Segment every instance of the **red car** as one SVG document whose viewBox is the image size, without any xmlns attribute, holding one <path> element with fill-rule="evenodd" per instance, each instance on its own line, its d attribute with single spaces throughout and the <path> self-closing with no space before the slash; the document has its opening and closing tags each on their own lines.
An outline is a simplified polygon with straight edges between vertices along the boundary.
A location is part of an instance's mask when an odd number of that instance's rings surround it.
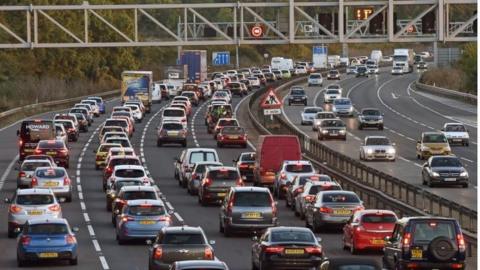
<svg viewBox="0 0 480 270">
<path fill-rule="evenodd" d="M 241 127 L 230 126 L 226 126 L 226 127 L 221 128 L 216 138 L 217 140 L 217 145 L 219 148 L 224 146 L 227 145 L 239 145 L 243 148 L 247 148 L 247 135 L 245 129 Z"/>
<path fill-rule="evenodd" d="M 38 144 L 34 152 L 35 155 L 46 155 L 50 156 L 54 159 L 55 163 L 67 169 L 69 168 L 69 151 L 63 140 L 41 140 Z"/>
<path fill-rule="evenodd" d="M 381 250 L 384 248 L 384 237 L 392 235 L 397 218 L 396 214 L 392 211 L 388 210 L 379 210 L 372 209 L 368 210 L 363 210 L 355 212 L 344 227 L 343 230 L 343 245 L 345 249 L 349 249 L 353 255 L 359 251 L 368 249 Z"/>
<path fill-rule="evenodd" d="M 135 156 L 126 156 L 118 155 L 120 156 L 115 156 L 110 159 L 108 164 L 105 165 L 103 176 L 103 190 L 105 191 L 107 188 L 107 180 L 109 179 L 113 172 L 115 168 L 115 166 L 120 165 L 142 165 L 141 161 L 140 161 L 139 157 Z"/>
</svg>

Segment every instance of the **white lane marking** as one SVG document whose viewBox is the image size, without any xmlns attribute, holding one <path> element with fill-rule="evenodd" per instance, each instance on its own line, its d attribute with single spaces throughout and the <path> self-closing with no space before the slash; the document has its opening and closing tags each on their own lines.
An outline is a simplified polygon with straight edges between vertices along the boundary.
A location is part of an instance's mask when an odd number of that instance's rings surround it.
<svg viewBox="0 0 480 270">
<path fill-rule="evenodd" d="M 196 111 L 193 116 L 191 122 L 191 126 L 192 136 L 194 140 L 195 145 L 196 147 L 200 147 L 200 145 L 197 139 L 197 138 L 194 125 L 195 125 L 195 120 L 197 116 L 201 110 L 204 106 L 210 103 L 209 101 L 205 101 L 200 107 L 197 107 Z"/>
<path fill-rule="evenodd" d="M 82 211 L 86 211 L 86 206 L 84 202 L 82 201 L 80 201 L 80 206 L 82 210 Z"/>
<path fill-rule="evenodd" d="M 104 270 L 108 270 L 110 269 L 108 264 L 104 256 L 100 256 L 99 258 L 101 263 Z"/>
<path fill-rule="evenodd" d="M 417 163 L 412 163 L 416 166 L 422 168 L 422 165 L 421 165 Z"/>
<path fill-rule="evenodd" d="M 170 202 L 165 202 L 165 205 L 170 209 L 174 209 Z"/>
<path fill-rule="evenodd" d="M 84 218 L 85 222 L 90 222 L 90 219 L 88 213 L 83 213 Z"/>
<path fill-rule="evenodd" d="M 396 96 L 393 92 L 391 94 L 393 99 L 398 99 L 399 97 L 400 96 Z"/>
<path fill-rule="evenodd" d="M 19 157 L 18 153 L 13 160 L 10 163 L 7 167 L 7 168 L 4 172 L 1 178 L 0 179 L 0 190 L 2 189 L 5 182 L 7 178 L 10 173 L 12 168 L 15 164 L 17 161 Z"/>
<path fill-rule="evenodd" d="M 96 251 L 98 252 L 102 251 L 101 250 L 100 246 L 97 240 L 95 239 L 93 239 L 92 242 Z"/>
<path fill-rule="evenodd" d="M 140 156 L 147 175 L 150 175 L 147 164 L 146 165 L 146 160 L 144 152 L 145 139 L 147 131 L 149 127 L 151 122 L 164 110 L 167 105 L 168 104 L 165 104 L 152 116 L 146 124 L 143 130 L 140 142 Z"/>
<path fill-rule="evenodd" d="M 175 212 L 174 215 L 176 218 L 180 223 L 184 223 L 184 219 L 180 216 L 178 212 Z"/>
<path fill-rule="evenodd" d="M 78 196 L 80 200 L 83 200 L 83 193 L 82 192 L 78 192 Z"/>
<path fill-rule="evenodd" d="M 87 227 L 89 234 L 91 237 L 95 237 L 95 233 L 93 228 L 92 225 L 87 225 Z"/>
</svg>

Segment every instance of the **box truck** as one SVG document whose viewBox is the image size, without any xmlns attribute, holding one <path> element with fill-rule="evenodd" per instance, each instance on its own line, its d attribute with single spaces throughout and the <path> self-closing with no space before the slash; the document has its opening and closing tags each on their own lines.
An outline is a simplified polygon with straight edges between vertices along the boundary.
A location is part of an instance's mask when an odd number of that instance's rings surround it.
<svg viewBox="0 0 480 270">
<path fill-rule="evenodd" d="M 400 66 L 402 67 L 403 71 L 403 73 L 409 73 L 413 72 L 414 58 L 414 53 L 412 49 L 394 49 L 393 62 L 393 67 Z"/>
<path fill-rule="evenodd" d="M 207 79 L 207 50 L 183 50 L 180 55 L 180 59 L 178 59 L 178 65 L 187 65 L 187 81 L 191 83 L 198 83 L 203 81 Z"/>
<path fill-rule="evenodd" d="M 284 70 L 288 70 L 290 71 L 294 69 L 293 60 L 291 59 L 280 57 L 273 57 L 271 60 L 271 69 Z"/>
<path fill-rule="evenodd" d="M 121 99 L 123 103 L 129 100 L 136 99 L 141 100 L 146 109 L 146 112 L 150 112 L 151 108 L 152 100 L 152 83 L 153 75 L 152 71 L 123 71 L 121 75 Z"/>
<path fill-rule="evenodd" d="M 323 69 L 328 68 L 327 56 L 328 54 L 328 48 L 324 46 L 314 46 L 313 49 L 313 55 L 312 60 L 314 68 L 319 69 Z"/>
</svg>

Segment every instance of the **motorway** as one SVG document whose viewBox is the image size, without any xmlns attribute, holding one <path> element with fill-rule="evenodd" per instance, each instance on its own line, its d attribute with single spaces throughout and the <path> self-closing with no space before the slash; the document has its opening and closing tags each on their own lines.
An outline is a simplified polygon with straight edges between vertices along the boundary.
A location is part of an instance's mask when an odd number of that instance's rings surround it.
<svg viewBox="0 0 480 270">
<path fill-rule="evenodd" d="M 94 155 L 92 151 L 98 146 L 98 137 L 95 130 L 109 114 L 113 105 L 118 104 L 116 100 L 107 105 L 107 114 L 95 119 L 89 133 L 83 133 L 78 142 L 70 144 L 71 154 L 71 165 L 69 172 L 76 185 L 73 202 L 62 204 L 63 213 L 72 226 L 78 226 L 81 230 L 76 234 L 79 245 L 79 264 L 75 266 L 59 266 L 54 269 L 148 269 L 147 244 L 140 242 L 119 246 L 115 240 L 114 230 L 110 222 L 110 213 L 105 210 L 105 195 L 101 188 L 101 172 L 94 169 Z M 178 156 L 183 148 L 175 146 L 156 147 L 156 128 L 160 120 L 158 112 L 165 106 L 164 102 L 154 105 L 152 113 L 147 115 L 143 122 L 136 125 L 136 131 L 131 141 L 139 155 L 166 199 L 168 208 L 175 208 L 175 224 L 183 222 L 189 225 L 202 227 L 210 240 L 215 240 L 215 255 L 226 262 L 231 269 L 238 270 L 250 269 L 250 252 L 251 241 L 249 236 L 243 234 L 226 239 L 218 230 L 218 215 L 219 211 L 217 206 L 203 207 L 199 205 L 196 198 L 187 194 L 186 190 L 179 187 L 173 176 L 173 158 Z M 10 197 L 15 189 L 17 144 L 16 131 L 18 124 L 0 130 L 2 153 L 0 157 L 0 173 L 4 173 L 0 179 L 0 197 Z M 376 89 L 384 83 L 390 84 L 405 83 L 415 78 L 409 75 L 387 82 L 394 77 L 381 75 L 374 79 L 349 79 L 341 82 L 345 89 L 352 89 L 350 94 L 358 108 L 374 105 L 375 97 L 363 97 L 367 100 L 361 101 L 362 91 Z M 203 118 L 206 106 L 201 104 L 195 111 L 189 123 L 188 147 L 209 147 L 216 148 L 216 144 L 211 135 L 207 133 Z M 7 224 L 4 218 L 0 225 L 0 248 L 5 251 L 0 258 L 0 269 L 16 269 L 15 240 L 6 238 Z M 328 257 L 349 256 L 348 252 L 342 249 L 340 229 L 333 229 L 317 234 L 322 237 L 325 253 Z M 304 226 L 304 222 L 294 216 L 293 212 L 285 207 L 283 201 L 278 203 L 280 225 L 291 226 Z M 222 162 L 228 166 L 242 152 L 253 149 L 227 148 L 217 149 Z M 414 147 L 414 142 L 407 141 L 403 142 L 400 136 L 393 133 L 388 135 L 399 145 L 409 145 L 408 149 L 401 150 L 399 154 L 414 163 L 416 162 L 410 148 Z M 352 152 L 356 155 L 359 141 L 348 139 L 347 144 L 332 142 L 343 153 Z M 286 107 L 285 111 L 292 121 L 297 121 L 303 107 Z M 413 166 L 408 162 L 399 160 L 388 167 L 393 174 L 403 170 L 394 168 L 401 165 L 404 170 Z M 385 110 L 387 127 L 403 127 L 404 123 L 392 125 L 394 114 Z M 468 193 L 472 189 L 439 189 L 446 193 L 454 191 L 458 199 L 460 192 Z M 355 121 L 349 118 L 350 132 L 357 137 L 363 136 L 354 129 Z M 7 217 L 8 205 L 0 203 L 0 217 Z M 419 132 L 409 128 L 410 124 L 403 130 L 415 139 Z M 244 110 L 240 110 L 239 119 L 242 127 L 249 117 L 244 115 Z M 476 153 L 472 144 L 470 148 L 458 153 L 469 159 L 468 152 Z M 384 87 L 385 93 L 380 93 L 388 103 L 388 87 Z M 380 253 L 366 255 L 380 260 Z M 235 108 L 241 100 L 237 97 L 232 103 Z M 371 166 L 387 167 L 385 163 L 375 163 Z M 46 113 L 41 118 L 51 118 L 54 113 Z M 50 267 L 50 263 L 42 263 L 40 269 Z M 424 96 L 415 96 L 419 102 L 424 102 Z M 315 93 L 313 88 L 310 93 L 312 102 Z M 440 123 L 428 123 L 436 128 Z M 469 170 L 475 167 L 476 163 L 469 166 Z M 26 269 L 36 269 L 39 267 L 29 267 Z M 248 102 L 243 102 L 242 107 L 246 106 Z M 474 269 L 473 261 L 469 268 Z M 308 127 L 302 127 L 308 132 Z"/>
<path fill-rule="evenodd" d="M 363 161 L 366 165 L 394 176 L 404 181 L 422 188 L 447 199 L 458 203 L 471 209 L 477 210 L 477 136 L 476 107 L 456 101 L 435 97 L 418 92 L 412 89 L 418 74 L 414 73 L 397 76 L 393 76 L 383 68 L 380 74 L 366 78 L 356 78 L 350 75 L 344 77 L 339 81 L 326 81 L 325 86 L 331 83 L 338 83 L 343 87 L 342 95 L 350 98 L 357 112 L 363 108 L 372 107 L 380 109 L 384 114 L 385 129 L 381 131 L 374 129 L 358 130 L 358 121 L 356 117 L 348 118 L 343 118 L 348 130 L 346 142 L 332 140 L 323 142 L 327 146 L 352 158 L 359 159 L 359 150 L 366 135 L 380 135 L 387 136 L 392 142 L 396 143 L 397 155 L 397 160 L 393 162 Z M 458 156 L 469 173 L 470 179 L 470 188 L 452 187 L 437 187 L 431 188 L 422 185 L 421 176 L 421 166 L 426 161 L 417 160 L 415 149 L 416 142 L 423 131 L 439 131 L 445 122 L 463 122 L 468 128 L 471 140 L 470 147 L 458 146 L 452 146 L 453 153 Z M 311 138 L 317 137 L 311 126 L 301 126 L 301 113 L 304 107 L 295 105 L 290 106 L 284 105 L 283 112 L 287 119 L 301 131 Z M 323 88 L 305 86 L 308 97 L 309 106 L 320 106 L 327 110 L 331 108 L 331 104 L 325 105 L 323 101 Z"/>
</svg>

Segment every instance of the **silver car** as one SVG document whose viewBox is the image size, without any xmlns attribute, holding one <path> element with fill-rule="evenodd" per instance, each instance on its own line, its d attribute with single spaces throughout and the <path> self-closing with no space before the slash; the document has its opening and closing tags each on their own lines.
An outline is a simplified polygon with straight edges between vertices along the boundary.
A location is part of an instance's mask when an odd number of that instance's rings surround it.
<svg viewBox="0 0 480 270">
<path fill-rule="evenodd" d="M 307 181 L 303 187 L 303 192 L 299 194 L 295 197 L 294 204 L 294 211 L 296 216 L 300 216 L 301 219 L 304 219 L 307 205 L 314 203 L 315 198 L 317 194 L 321 191 L 332 190 L 342 190 L 341 186 L 337 182 L 333 181 L 328 175 L 321 175 L 317 181 Z"/>
<path fill-rule="evenodd" d="M 316 172 L 311 162 L 307 160 L 295 160 L 293 161 L 284 161 L 280 168 L 280 170 L 277 175 L 277 178 L 274 184 L 273 191 L 277 198 L 284 198 L 286 194 L 288 187 L 292 182 L 296 176 L 308 175 Z"/>
<path fill-rule="evenodd" d="M 368 136 L 364 138 L 364 142 L 361 147 L 359 156 L 360 160 L 384 160 L 395 161 L 396 157 L 396 153 L 395 144 L 390 142 L 388 138 L 384 136 Z"/>
<path fill-rule="evenodd" d="M 234 231 L 261 231 L 269 227 L 278 226 L 277 209 L 277 203 L 274 201 L 268 188 L 258 187 L 232 187 L 225 198 L 220 209 L 220 232 L 223 232 L 226 237 L 230 236 Z"/>
<path fill-rule="evenodd" d="M 354 113 L 354 109 L 351 100 L 348 98 L 341 98 L 333 101 L 332 111 L 338 116 L 345 116 L 352 117 Z"/>
<path fill-rule="evenodd" d="M 11 238 L 15 237 L 27 220 L 41 218 L 62 218 L 62 213 L 60 205 L 51 189 L 41 189 L 33 188 L 31 189 L 18 189 L 15 193 L 13 199 L 5 199 L 5 202 L 10 204 L 8 215 L 8 237 Z"/>
<path fill-rule="evenodd" d="M 66 130 L 62 124 L 58 123 L 55 124 L 55 129 L 56 133 L 55 135 L 57 140 L 61 140 L 64 141 L 65 144 L 68 144 L 68 136 Z"/>
<path fill-rule="evenodd" d="M 174 158 L 174 177 L 179 181 L 179 185 L 183 187 L 187 187 L 188 180 L 190 177 L 193 167 L 195 163 L 204 161 L 213 162 L 219 162 L 219 158 L 216 150 L 212 148 L 187 148 L 189 149 L 183 150 L 179 158 Z"/>
<path fill-rule="evenodd" d="M 337 190 L 335 191 L 325 191 L 319 192 L 316 196 L 314 204 L 307 205 L 305 214 L 306 226 L 310 228 L 315 232 L 319 232 L 320 228 L 324 225 L 328 224 L 337 225 L 344 225 L 355 212 L 360 210 L 364 210 L 363 202 L 360 199 L 355 193 L 350 191 Z"/>
<path fill-rule="evenodd" d="M 312 125 L 314 121 L 316 114 L 323 111 L 323 108 L 319 107 L 305 107 L 302 113 L 301 114 L 301 119 L 302 117 L 301 124 L 304 125 Z"/>
<path fill-rule="evenodd" d="M 51 189 L 57 197 L 63 197 L 68 202 L 72 202 L 72 184 L 67 172 L 64 167 L 37 167 L 33 175 L 32 182 L 32 187 L 43 188 Z"/>
<path fill-rule="evenodd" d="M 333 112 L 329 112 L 323 111 L 325 112 L 321 112 L 317 113 L 313 121 L 312 131 L 317 131 L 323 119 L 335 119 L 337 118 L 335 114 Z"/>
<path fill-rule="evenodd" d="M 19 169 L 17 180 L 17 188 L 27 188 L 31 187 L 32 177 L 37 167 L 47 167 L 52 166 L 52 162 L 49 160 L 44 160 L 38 159 L 40 160 L 24 160 Z"/>
<path fill-rule="evenodd" d="M 188 179 L 187 188 L 187 192 L 192 195 L 197 195 L 201 180 L 204 176 L 205 171 L 206 173 L 206 168 L 210 166 L 222 166 L 224 165 L 220 162 L 196 162 L 192 170 L 192 173 Z"/>
</svg>

